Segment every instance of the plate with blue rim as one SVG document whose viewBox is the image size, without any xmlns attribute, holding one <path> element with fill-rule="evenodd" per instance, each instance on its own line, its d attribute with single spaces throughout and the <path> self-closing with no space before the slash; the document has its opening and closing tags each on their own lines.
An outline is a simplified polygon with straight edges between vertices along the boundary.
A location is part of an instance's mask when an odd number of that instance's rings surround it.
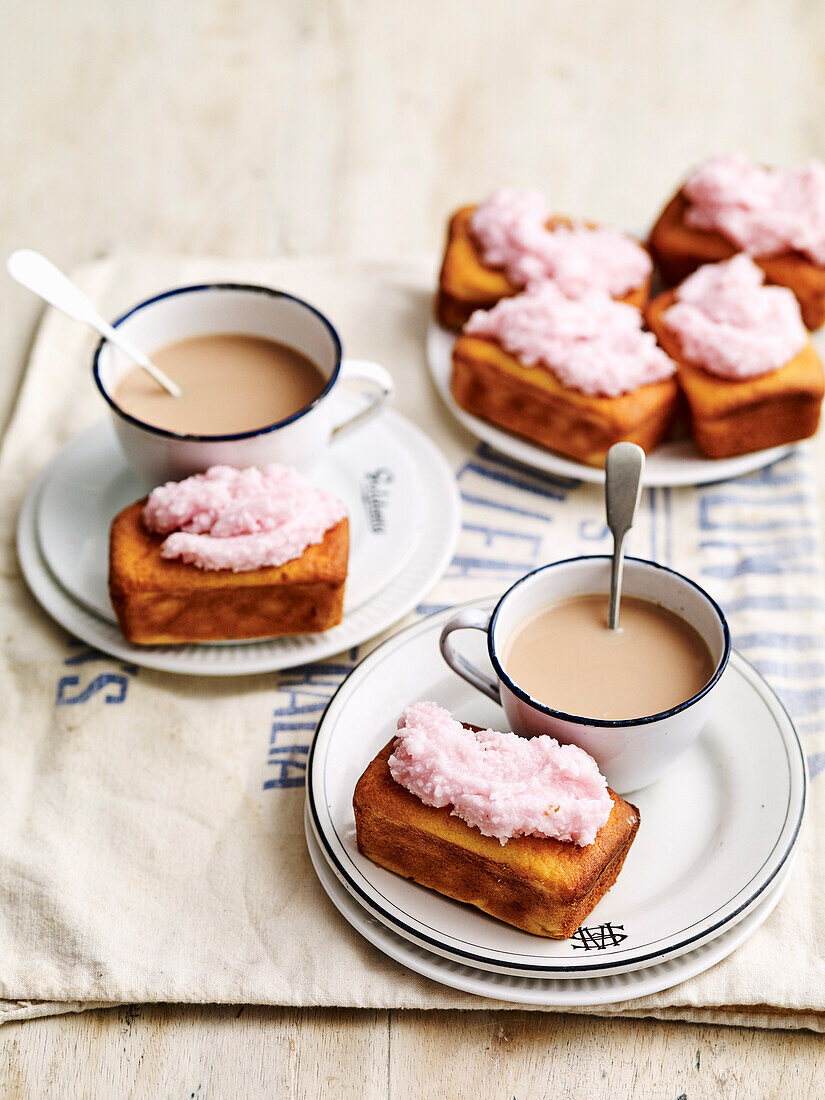
<svg viewBox="0 0 825 1100">
<path fill-rule="evenodd" d="M 346 888 L 324 856 L 314 834 L 307 811 L 305 815 L 305 832 L 310 860 L 321 884 L 336 909 L 354 929 L 381 952 L 414 972 L 451 988 L 493 999 L 517 1003 L 565 1008 L 612 1004 L 654 994 L 694 977 L 720 962 L 738 948 L 765 922 L 781 899 L 791 873 L 793 855 L 761 900 L 748 910 L 741 920 L 712 940 L 674 958 L 629 971 L 617 971 L 600 975 L 586 975 L 576 978 L 496 972 L 474 968 L 428 951 L 412 941 L 397 934 L 388 926 L 371 915 Z"/>
<path fill-rule="evenodd" d="M 104 420 L 73 439 L 54 458 L 27 493 L 17 524 L 17 551 L 23 575 L 38 603 L 67 631 L 101 651 L 145 667 L 192 675 L 244 675 L 290 668 L 340 653 L 382 632 L 411 611 L 442 574 L 453 553 L 460 521 L 460 506 L 455 479 L 444 457 L 421 429 L 396 412 L 388 411 L 361 431 L 338 442 L 312 479 L 342 496 L 351 520 L 350 568 L 341 623 L 322 633 L 220 643 L 138 646 L 124 640 L 107 599 L 108 529 L 114 513 L 147 491 L 127 468 L 110 423 Z"/>
<path fill-rule="evenodd" d="M 352 804 L 354 785 L 372 758 L 393 736 L 399 714 L 412 702 L 431 698 L 463 722 L 501 730 L 504 712 L 452 673 L 441 659 L 438 642 L 442 627 L 455 612 L 452 608 L 419 621 L 380 645 L 352 671 L 329 703 L 313 742 L 307 768 L 307 810 L 313 836 L 337 880 L 372 918 L 426 952 L 478 970 L 525 977 L 577 978 L 622 973 L 668 962 L 728 932 L 764 901 L 788 866 L 800 832 L 805 807 L 807 779 L 804 755 L 791 719 L 770 687 L 747 661 L 735 652 L 719 685 L 715 707 L 697 741 L 656 784 L 626 796 L 640 809 L 641 825 L 618 880 L 571 939 L 560 941 L 536 937 L 375 865 L 358 850 Z M 467 634 L 466 655 L 480 665 L 485 661 L 484 637 Z"/>
</svg>

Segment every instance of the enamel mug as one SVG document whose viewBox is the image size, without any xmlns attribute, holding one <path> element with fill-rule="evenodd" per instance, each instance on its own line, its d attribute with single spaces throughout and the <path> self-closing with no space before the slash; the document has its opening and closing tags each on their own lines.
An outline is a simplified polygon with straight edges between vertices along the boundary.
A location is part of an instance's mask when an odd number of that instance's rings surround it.
<svg viewBox="0 0 825 1100">
<path fill-rule="evenodd" d="M 311 304 L 293 295 L 261 286 L 222 283 L 187 286 L 170 290 L 138 304 L 115 322 L 114 327 L 151 357 L 154 349 L 183 339 L 211 334 L 234 333 L 271 339 L 298 349 L 318 366 L 327 383 L 314 401 L 283 420 L 254 430 L 224 435 L 178 434 L 141 421 L 119 407 L 114 396 L 120 380 L 134 363 L 104 338 L 96 348 L 92 369 L 98 388 L 110 408 L 119 442 L 131 466 L 151 485 L 182 478 L 217 464 L 241 467 L 283 463 L 307 469 L 332 440 L 363 425 L 386 406 L 394 394 L 393 379 L 382 366 L 368 361 L 343 359 L 341 339 L 329 319 Z M 360 401 L 347 400 L 347 390 L 361 393 Z"/>
</svg>

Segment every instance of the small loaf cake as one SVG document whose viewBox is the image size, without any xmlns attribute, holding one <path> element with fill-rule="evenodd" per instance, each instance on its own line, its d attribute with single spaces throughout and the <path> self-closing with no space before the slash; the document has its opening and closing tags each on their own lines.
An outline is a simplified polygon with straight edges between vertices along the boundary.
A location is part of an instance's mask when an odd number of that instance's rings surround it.
<svg viewBox="0 0 825 1100">
<path fill-rule="evenodd" d="M 725 260 L 742 250 L 752 255 L 769 282 L 790 288 L 798 299 L 805 325 L 813 331 L 825 323 L 825 168 L 818 163 L 785 172 L 750 164 L 740 157 L 731 156 L 712 159 L 694 172 L 664 208 L 650 233 L 648 245 L 667 287 L 679 283 L 701 265 Z"/>
<path fill-rule="evenodd" d="M 489 309 L 501 299 L 515 294 L 536 279 L 554 278 L 566 293 L 575 296 L 592 287 L 603 288 L 608 294 L 640 308 L 647 300 L 652 270 L 649 254 L 640 243 L 620 231 L 549 216 L 542 197 L 535 192 L 501 188 L 481 204 L 464 206 L 454 213 L 449 222 L 436 304 L 437 319 L 446 327 L 458 331 L 475 309 Z"/>
<path fill-rule="evenodd" d="M 762 285 L 763 272 L 746 254 L 740 254 L 730 260 L 700 268 L 676 289 L 664 292 L 650 302 L 644 314 L 664 351 L 678 364 L 678 379 L 688 406 L 692 434 L 699 449 L 712 458 L 730 457 L 801 440 L 817 432 L 825 385 L 823 366 L 803 324 L 796 301 L 788 288 Z"/>
<path fill-rule="evenodd" d="M 110 533 L 109 592 L 123 636 L 132 643 L 146 645 L 258 638 L 323 631 L 341 622 L 348 559 L 349 525 L 342 506 L 329 495 L 310 488 L 297 473 L 281 466 L 242 471 L 216 466 L 205 474 L 161 487 L 146 499 L 134 503 L 115 516 Z"/>
<path fill-rule="evenodd" d="M 615 882 L 640 824 L 639 811 L 607 787 L 590 756 L 573 746 L 560 746 L 550 738 L 527 739 L 453 724 L 468 737 L 476 733 L 487 747 L 487 758 L 504 769 L 500 779 L 514 789 L 509 743 L 495 740 L 514 738 L 517 756 L 522 748 L 533 756 L 555 754 L 563 775 L 550 782 L 542 799 L 540 786 L 547 769 L 539 764 L 523 787 L 532 785 L 532 816 L 538 815 L 538 827 L 577 837 L 581 842 L 542 835 L 500 835 L 514 824 L 479 814 L 478 798 L 469 797 L 464 808 L 449 804 L 430 805 L 393 777 L 393 769 L 415 787 L 416 761 L 399 759 L 399 743 L 393 740 L 380 751 L 357 782 L 353 801 L 358 845 L 363 854 L 378 865 L 454 899 L 472 905 L 501 920 L 534 935 L 562 939 L 570 937 Z M 421 703 L 407 709 L 404 721 L 417 737 L 429 718 L 443 727 L 450 717 L 433 703 Z M 560 790 L 561 781 L 573 777 L 574 797 Z M 441 803 L 430 783 L 428 801 Z M 575 787 L 583 782 L 586 789 L 576 799 Z M 456 815 L 462 811 L 474 824 Z"/>
<path fill-rule="evenodd" d="M 455 343 L 452 356 L 451 393 L 459 407 L 534 442 L 589 465 L 602 466 L 609 447 L 626 439 L 649 451 L 666 436 L 680 402 L 674 365 L 658 347 L 652 334 L 643 332 L 640 312 L 595 290 L 576 300 L 568 299 L 549 282 L 498 303 L 491 311 L 476 311 Z"/>
</svg>

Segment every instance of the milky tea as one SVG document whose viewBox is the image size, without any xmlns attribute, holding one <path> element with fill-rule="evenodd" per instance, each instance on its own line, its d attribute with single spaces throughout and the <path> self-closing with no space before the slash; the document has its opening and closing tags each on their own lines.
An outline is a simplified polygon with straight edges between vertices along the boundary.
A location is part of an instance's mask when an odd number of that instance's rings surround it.
<svg viewBox="0 0 825 1100">
<path fill-rule="evenodd" d="M 646 599 L 623 595 L 620 607 L 620 630 L 607 630 L 609 597 L 603 593 L 570 597 L 542 608 L 523 619 L 513 628 L 502 650 L 502 666 L 512 681 L 535 700 L 553 709 L 584 718 L 616 720 L 641 718 L 666 711 L 693 697 L 710 681 L 716 666 L 706 643 L 695 629 L 676 614 Z"/>
<path fill-rule="evenodd" d="M 174 342 L 151 352 L 151 360 L 183 389 L 181 397 L 173 397 L 137 365 L 127 372 L 116 387 L 113 396 L 118 407 L 142 422 L 174 433 L 213 436 L 255 431 L 285 419 L 308 406 L 320 395 L 327 381 L 315 363 L 291 346 L 261 337 L 227 333 L 197 336 Z"/>
</svg>

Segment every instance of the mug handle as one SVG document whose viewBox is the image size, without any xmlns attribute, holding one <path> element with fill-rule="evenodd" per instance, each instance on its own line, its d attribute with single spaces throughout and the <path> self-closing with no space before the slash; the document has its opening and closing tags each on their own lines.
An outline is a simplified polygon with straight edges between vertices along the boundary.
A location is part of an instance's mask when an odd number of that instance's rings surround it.
<svg viewBox="0 0 825 1100">
<path fill-rule="evenodd" d="M 340 364 L 339 379 L 345 389 L 368 389 L 371 393 L 371 400 L 365 407 L 343 419 L 332 428 L 332 439 L 338 439 L 376 416 L 392 399 L 395 389 L 391 375 L 385 368 L 376 363 L 365 360 L 346 359 Z M 368 383 L 365 388 L 362 383 Z"/>
<path fill-rule="evenodd" d="M 492 614 L 471 607 L 459 613 L 446 624 L 441 632 L 439 644 L 442 656 L 451 669 L 473 686 L 501 706 L 500 690 L 497 681 L 480 670 L 455 649 L 451 635 L 455 630 L 476 629 L 487 633 Z"/>
</svg>

